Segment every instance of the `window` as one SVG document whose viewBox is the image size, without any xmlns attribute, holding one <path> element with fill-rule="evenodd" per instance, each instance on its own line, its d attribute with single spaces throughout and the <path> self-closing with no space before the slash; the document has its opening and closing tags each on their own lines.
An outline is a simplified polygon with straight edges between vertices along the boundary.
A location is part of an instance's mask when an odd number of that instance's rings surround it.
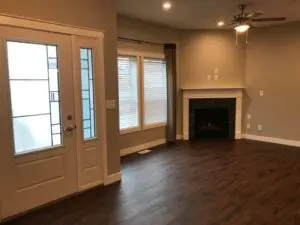
<svg viewBox="0 0 300 225">
<path fill-rule="evenodd" d="M 160 124 L 165 124 L 167 119 L 167 87 L 166 68 L 166 64 L 164 60 L 147 58 L 144 58 L 144 126 L 150 126 Z"/>
<path fill-rule="evenodd" d="M 128 53 L 123 51 L 118 57 L 118 67 L 119 89 L 119 108 L 120 128 L 121 134 L 136 131 L 142 127 L 146 129 L 158 126 L 163 126 L 166 124 L 167 116 L 167 89 L 166 66 L 165 60 L 163 59 L 163 55 L 158 55 L 157 58 L 147 57 L 134 53 L 127 52 L 133 55 L 125 55 Z M 140 117 L 140 112 L 142 112 L 143 117 Z"/>
<path fill-rule="evenodd" d="M 94 98 L 94 87 L 93 64 L 93 60 L 92 49 L 82 48 L 80 49 L 81 69 L 81 80 L 82 102 L 82 110 L 83 116 L 82 120 L 83 132 L 83 138 L 84 140 L 88 140 L 96 137 L 95 130 L 95 121 Z"/>
<path fill-rule="evenodd" d="M 8 41 L 7 46 L 9 77 L 11 97 L 12 116 L 15 154 L 21 154 L 30 151 L 37 151 L 41 149 L 50 148 L 54 146 L 58 146 L 62 144 L 60 109 L 59 78 L 57 56 L 57 46 L 25 43 Z"/>
<path fill-rule="evenodd" d="M 139 118 L 139 109 L 138 86 L 138 69 L 137 57 L 129 56 L 118 56 L 118 70 L 119 92 L 119 112 L 120 130 L 131 130 L 140 127 Z"/>
</svg>

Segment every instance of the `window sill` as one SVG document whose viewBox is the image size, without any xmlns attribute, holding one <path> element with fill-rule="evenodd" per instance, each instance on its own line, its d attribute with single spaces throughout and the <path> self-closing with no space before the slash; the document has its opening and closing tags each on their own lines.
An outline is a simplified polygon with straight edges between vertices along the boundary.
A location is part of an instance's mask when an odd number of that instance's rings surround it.
<svg viewBox="0 0 300 225">
<path fill-rule="evenodd" d="M 149 130 L 157 128 L 161 128 L 166 127 L 166 123 L 159 123 L 155 124 L 145 125 L 144 126 L 143 128 L 139 127 L 135 128 L 132 128 L 121 130 L 119 132 L 121 136 L 124 135 L 125 135 L 137 132 Z"/>
<path fill-rule="evenodd" d="M 148 130 L 157 128 L 166 127 L 166 123 L 156 123 L 158 124 L 154 124 L 144 125 L 143 130 Z"/>
<path fill-rule="evenodd" d="M 140 127 L 136 127 L 138 128 L 134 128 L 124 129 L 119 131 L 120 135 L 124 135 L 132 133 L 138 132 L 142 130 Z"/>
</svg>

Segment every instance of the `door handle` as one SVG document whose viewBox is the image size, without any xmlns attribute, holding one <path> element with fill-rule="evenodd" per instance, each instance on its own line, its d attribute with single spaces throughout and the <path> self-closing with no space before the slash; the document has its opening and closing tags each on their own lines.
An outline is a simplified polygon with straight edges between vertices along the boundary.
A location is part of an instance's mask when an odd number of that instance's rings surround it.
<svg viewBox="0 0 300 225">
<path fill-rule="evenodd" d="M 73 126 L 69 126 L 64 129 L 64 132 L 71 132 L 78 127 L 75 125 Z"/>
</svg>

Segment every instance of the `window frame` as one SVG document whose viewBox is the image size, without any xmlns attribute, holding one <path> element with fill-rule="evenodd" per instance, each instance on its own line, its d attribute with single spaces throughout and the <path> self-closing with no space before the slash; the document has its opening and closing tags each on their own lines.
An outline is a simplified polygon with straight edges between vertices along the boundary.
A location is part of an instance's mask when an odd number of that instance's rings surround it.
<svg viewBox="0 0 300 225">
<path fill-rule="evenodd" d="M 145 106 L 144 86 L 144 59 L 146 58 L 150 59 L 165 60 L 165 56 L 164 54 L 160 55 L 155 55 L 151 54 L 150 57 L 148 54 L 141 57 L 142 58 L 141 63 L 142 63 L 142 67 L 141 76 L 142 84 L 141 84 L 143 92 L 142 93 L 142 100 L 143 106 L 142 110 L 143 114 L 143 120 L 142 122 L 143 130 L 148 130 L 161 127 L 165 127 L 167 125 L 167 121 L 165 122 L 161 122 L 149 124 L 145 124 L 145 119 L 144 121 L 145 113 L 145 109 L 144 104 Z"/>
<path fill-rule="evenodd" d="M 120 129 L 120 125 L 119 127 L 119 131 L 120 135 L 125 135 L 130 133 L 137 132 L 142 130 L 141 115 L 142 117 L 141 106 L 141 97 L 140 99 L 141 93 L 141 88 L 140 84 L 141 80 L 140 79 L 140 72 L 141 68 L 140 57 L 137 53 L 130 51 L 122 50 L 118 50 L 117 58 L 120 56 L 136 57 L 137 63 L 137 92 L 138 100 L 137 98 L 138 106 L 138 126 L 130 128 Z M 119 103 L 120 96 L 119 95 L 119 85 L 118 88 L 118 107 L 120 106 Z M 119 112 L 119 119 L 120 117 L 120 110 Z M 119 73 L 118 75 L 118 81 L 119 79 Z"/>
<path fill-rule="evenodd" d="M 167 123 L 168 122 L 164 122 L 149 124 L 145 124 L 145 120 L 144 119 L 145 115 L 144 100 L 144 58 L 148 58 L 161 60 L 165 60 L 165 55 L 164 53 L 160 53 L 146 52 L 130 50 L 122 49 L 118 49 L 117 56 L 127 56 L 136 57 L 137 59 L 137 67 L 138 75 L 137 73 L 138 91 L 138 106 L 139 126 L 137 127 L 125 129 L 120 129 L 119 127 L 119 131 L 120 135 L 124 135 L 136 132 L 143 131 L 144 129 L 144 131 L 156 128 L 165 127 Z"/>
</svg>

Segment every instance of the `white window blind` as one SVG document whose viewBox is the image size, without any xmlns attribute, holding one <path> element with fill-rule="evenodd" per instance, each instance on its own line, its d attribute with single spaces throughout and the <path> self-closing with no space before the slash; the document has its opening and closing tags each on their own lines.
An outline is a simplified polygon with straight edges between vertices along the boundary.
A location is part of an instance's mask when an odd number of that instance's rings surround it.
<svg viewBox="0 0 300 225">
<path fill-rule="evenodd" d="M 167 119 L 167 85 L 166 68 L 166 64 L 164 60 L 147 58 L 144 58 L 144 125 L 153 125 L 157 124 L 166 123 Z"/>
<path fill-rule="evenodd" d="M 120 130 L 132 129 L 139 127 L 139 114 L 138 91 L 138 78 L 137 61 L 137 57 L 127 56 L 118 56 L 118 69 L 119 91 L 119 108 Z"/>
</svg>

